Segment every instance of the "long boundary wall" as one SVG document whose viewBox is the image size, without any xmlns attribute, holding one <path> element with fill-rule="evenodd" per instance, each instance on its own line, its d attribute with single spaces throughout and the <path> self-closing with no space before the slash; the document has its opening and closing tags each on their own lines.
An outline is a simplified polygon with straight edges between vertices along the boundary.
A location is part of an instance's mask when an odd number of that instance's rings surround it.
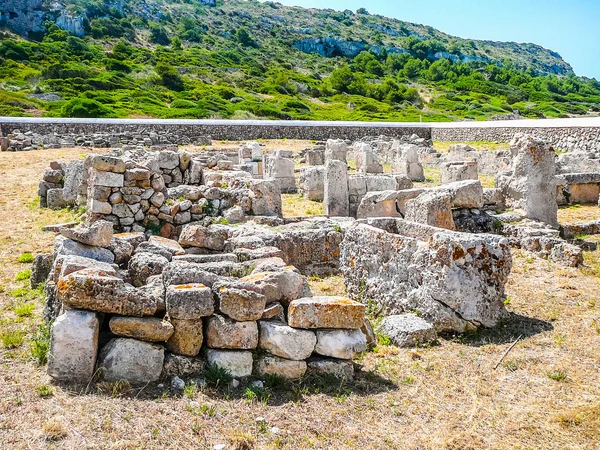
<svg viewBox="0 0 600 450">
<path fill-rule="evenodd" d="M 0 135 L 5 136 L 16 129 L 43 134 L 55 133 L 61 135 L 71 135 L 101 133 L 135 133 L 142 134 L 171 132 L 175 135 L 206 135 L 218 140 L 290 139 L 321 140 L 336 138 L 355 140 L 363 137 L 384 135 L 394 137 L 416 134 L 427 139 L 456 142 L 477 141 L 490 141 L 509 142 L 516 133 L 525 133 L 532 134 L 549 141 L 559 150 L 578 150 L 595 151 L 600 150 L 600 118 L 525 120 L 507 121 L 426 123 L 358 122 L 277 121 L 182 120 L 140 119 L 72 119 L 0 117 Z"/>
</svg>

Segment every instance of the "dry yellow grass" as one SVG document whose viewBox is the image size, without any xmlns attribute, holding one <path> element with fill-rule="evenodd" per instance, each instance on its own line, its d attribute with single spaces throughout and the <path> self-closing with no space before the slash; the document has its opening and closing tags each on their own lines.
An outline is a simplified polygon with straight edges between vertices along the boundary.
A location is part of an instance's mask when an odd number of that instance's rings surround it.
<svg viewBox="0 0 600 450">
<path fill-rule="evenodd" d="M 584 222 L 595 220 L 600 220 L 600 208 L 596 205 L 574 205 L 570 206 L 560 207 L 558 211 L 558 217 L 559 223 L 565 224 L 569 223 Z"/>
<path fill-rule="evenodd" d="M 458 144 L 466 144 L 478 150 L 488 150 L 492 151 L 505 150 L 509 150 L 510 148 L 509 144 L 501 142 L 481 141 L 455 142 L 433 141 L 433 148 L 439 152 L 448 152 L 451 145 Z"/>
<path fill-rule="evenodd" d="M 324 215 L 323 203 L 305 199 L 301 194 L 282 194 L 282 205 L 284 217 L 300 217 Z"/>
<path fill-rule="evenodd" d="M 61 153 L 75 158 L 82 150 L 45 151 L 0 155 L 0 202 L 0 251 L 3 291 L 0 295 L 2 327 L 22 328 L 26 341 L 12 350 L 0 345 L 0 441 L 2 449 L 44 448 L 87 449 L 153 449 L 210 448 L 220 442 L 233 449 L 303 449 L 308 448 L 359 449 L 599 449 L 600 384 L 598 378 L 600 363 L 600 277 L 576 269 L 560 267 L 522 252 L 515 254 L 515 264 L 507 289 L 512 320 L 496 329 L 465 336 L 448 336 L 437 345 L 414 352 L 382 346 L 355 361 L 361 366 L 355 381 L 347 386 L 329 385 L 306 381 L 268 390 L 270 398 L 252 399 L 239 390 L 200 390 L 189 397 L 174 398 L 155 386 L 111 390 L 94 385 L 71 388 L 53 383 L 29 355 L 30 341 L 41 310 L 39 303 L 32 318 L 18 318 L 13 312 L 11 291 L 24 285 L 13 278 L 28 265 L 16 262 L 22 252 L 49 251 L 54 236 L 40 231 L 40 224 L 66 220 L 70 215 L 29 207 L 36 195 L 36 184 L 46 163 Z M 341 277 L 310 281 L 318 294 L 343 292 Z M 507 348 L 520 335 L 524 336 L 497 370 L 492 369 Z M 40 395 L 39 386 L 50 385 L 54 395 Z M 587 261 L 600 261 L 600 252 L 586 254 Z"/>
</svg>

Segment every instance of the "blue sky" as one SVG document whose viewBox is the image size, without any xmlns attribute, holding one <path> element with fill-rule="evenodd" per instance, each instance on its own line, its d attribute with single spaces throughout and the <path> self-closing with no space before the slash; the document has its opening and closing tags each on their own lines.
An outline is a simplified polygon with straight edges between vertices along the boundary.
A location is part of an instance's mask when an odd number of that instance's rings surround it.
<svg viewBox="0 0 600 450">
<path fill-rule="evenodd" d="M 600 80 L 600 0 L 401 0 L 276 0 L 283 4 L 307 7 L 355 10 L 363 6 L 371 13 L 397 18 L 405 21 L 429 25 L 449 34 L 465 38 L 504 41 L 531 42 L 556 51 L 571 64 L 578 75 L 592 77 Z"/>
</svg>

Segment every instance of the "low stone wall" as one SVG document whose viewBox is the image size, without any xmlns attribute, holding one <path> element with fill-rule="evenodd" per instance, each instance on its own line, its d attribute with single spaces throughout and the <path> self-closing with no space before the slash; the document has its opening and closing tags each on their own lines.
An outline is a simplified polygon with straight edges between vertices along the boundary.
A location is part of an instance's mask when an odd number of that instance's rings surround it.
<svg viewBox="0 0 600 450">
<path fill-rule="evenodd" d="M 6 136 L 17 130 L 23 133 L 30 131 L 37 134 L 46 135 L 56 134 L 60 136 L 71 135 L 77 136 L 99 134 L 124 135 L 137 135 L 147 137 L 151 135 L 170 135 L 183 137 L 196 136 L 210 136 L 214 139 L 224 140 L 289 139 L 314 140 L 325 140 L 333 138 L 356 140 L 368 135 L 376 134 L 397 137 L 415 135 L 429 139 L 431 132 L 429 127 L 406 124 L 389 124 L 334 122 L 238 121 L 170 120 L 151 120 L 49 119 L 30 119 L 0 118 L 0 136 Z"/>
<path fill-rule="evenodd" d="M 500 127 L 457 127 L 441 128 L 435 127 L 431 129 L 431 139 L 435 141 L 458 142 L 481 141 L 510 142 L 516 133 L 528 134 L 546 141 L 550 142 L 552 146 L 559 150 L 568 150 L 595 151 L 600 148 L 600 127 Z"/>
</svg>

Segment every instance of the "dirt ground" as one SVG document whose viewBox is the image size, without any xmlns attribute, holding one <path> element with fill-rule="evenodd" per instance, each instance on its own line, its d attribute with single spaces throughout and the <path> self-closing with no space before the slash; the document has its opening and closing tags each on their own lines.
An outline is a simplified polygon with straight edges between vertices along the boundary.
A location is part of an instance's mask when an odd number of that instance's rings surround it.
<svg viewBox="0 0 600 450">
<path fill-rule="evenodd" d="M 462 336 L 447 336 L 437 345 L 413 351 L 381 346 L 354 361 L 359 368 L 355 382 L 343 385 L 308 380 L 271 387 L 258 396 L 244 389 L 212 388 L 186 391 L 186 395 L 172 398 L 167 389 L 154 386 L 91 385 L 74 388 L 53 383 L 31 353 L 40 320 L 42 296 L 26 287 L 29 280 L 16 281 L 28 267 L 26 252 L 37 253 L 51 250 L 54 235 L 40 231 L 42 225 L 74 219 L 75 213 L 41 210 L 35 205 L 37 185 L 44 168 L 52 159 L 80 157 L 85 150 L 73 149 L 0 154 L 0 334 L 0 449 L 209 449 L 224 443 L 227 449 L 543 449 L 600 449 L 600 432 L 600 252 L 586 253 L 586 269 L 564 268 L 520 251 L 514 251 L 514 267 L 507 289 L 507 308 L 513 313 L 510 320 L 495 329 Z M 344 290 L 339 276 L 326 279 L 310 279 L 315 291 L 333 294 Z M 583 207 L 561 212 L 563 218 L 598 215 L 598 207 Z M 503 354 L 520 336 L 518 343 L 495 370 Z"/>
</svg>

